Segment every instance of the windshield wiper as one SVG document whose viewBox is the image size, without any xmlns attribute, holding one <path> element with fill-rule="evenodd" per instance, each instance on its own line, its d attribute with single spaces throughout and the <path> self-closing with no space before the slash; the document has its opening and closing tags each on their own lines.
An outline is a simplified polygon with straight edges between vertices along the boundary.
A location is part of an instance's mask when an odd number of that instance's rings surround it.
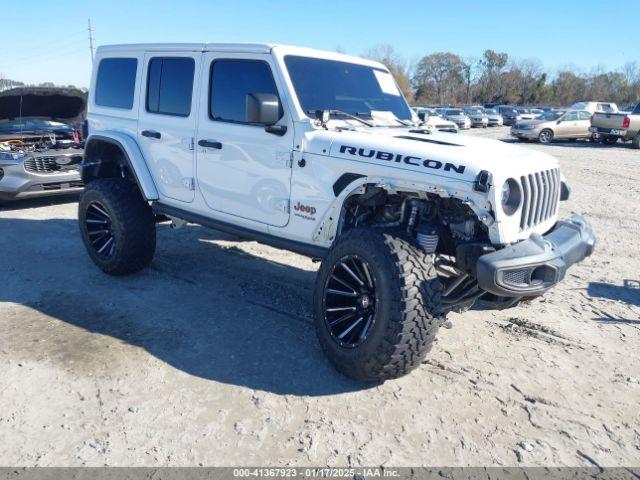
<svg viewBox="0 0 640 480">
<path fill-rule="evenodd" d="M 363 124 L 370 127 L 374 127 L 375 125 L 357 116 L 340 110 L 328 110 L 330 115 L 340 115 L 358 121 Z M 318 110 L 310 110 L 306 112 L 315 116 Z"/>
</svg>

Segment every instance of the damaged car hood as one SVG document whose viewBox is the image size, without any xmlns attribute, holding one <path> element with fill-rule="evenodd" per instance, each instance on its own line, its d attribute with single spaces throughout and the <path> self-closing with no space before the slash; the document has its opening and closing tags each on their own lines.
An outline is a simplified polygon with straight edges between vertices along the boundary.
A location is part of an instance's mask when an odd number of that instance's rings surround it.
<svg viewBox="0 0 640 480">
<path fill-rule="evenodd" d="M 87 97 L 85 93 L 75 88 L 49 87 L 19 87 L 0 92 L 0 120 L 14 120 L 24 118 L 35 118 L 63 122 L 67 124 L 74 124 L 82 119 L 85 115 L 87 103 Z"/>
<path fill-rule="evenodd" d="M 498 172 L 502 175 L 518 177 L 523 174 L 559 167 L 557 160 L 548 154 L 498 141 L 459 134 L 441 133 L 418 127 L 406 128 L 358 128 L 350 130 L 330 130 L 318 131 L 310 139 L 306 148 L 320 152 L 330 143 L 329 156 L 350 161 L 380 165 L 385 165 L 391 168 L 409 171 L 413 173 L 443 176 L 459 181 L 474 182 L 479 172 L 485 170 L 491 173 Z"/>
</svg>

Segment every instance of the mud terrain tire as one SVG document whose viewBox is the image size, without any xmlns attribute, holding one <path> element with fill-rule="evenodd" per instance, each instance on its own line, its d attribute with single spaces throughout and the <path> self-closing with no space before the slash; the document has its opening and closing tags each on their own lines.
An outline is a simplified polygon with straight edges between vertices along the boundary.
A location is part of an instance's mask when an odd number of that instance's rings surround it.
<svg viewBox="0 0 640 480">
<path fill-rule="evenodd" d="M 437 331 L 444 318 L 440 313 L 440 301 L 442 286 L 433 264 L 433 256 L 427 254 L 411 240 L 400 233 L 392 233 L 366 229 L 354 229 L 339 239 L 324 259 L 318 273 L 314 295 L 315 327 L 322 349 L 337 370 L 350 378 L 369 381 L 381 381 L 403 376 L 420 365 L 432 347 Z M 375 291 L 375 309 L 370 328 L 365 338 L 357 345 L 345 345 L 331 329 L 329 320 L 327 291 L 328 287 L 345 289 L 333 281 L 337 266 L 351 258 L 358 258 L 368 265 Z"/>
<path fill-rule="evenodd" d="M 143 198 L 135 185 L 123 178 L 106 178 L 95 180 L 87 184 L 79 202 L 78 218 L 82 239 L 91 258 L 97 266 L 107 274 L 116 276 L 130 274 L 141 270 L 150 264 L 155 253 L 156 241 L 155 221 L 151 208 Z M 107 239 L 96 243 L 102 231 L 107 231 Z M 111 244 L 106 244 L 109 234 L 112 238 Z"/>
</svg>

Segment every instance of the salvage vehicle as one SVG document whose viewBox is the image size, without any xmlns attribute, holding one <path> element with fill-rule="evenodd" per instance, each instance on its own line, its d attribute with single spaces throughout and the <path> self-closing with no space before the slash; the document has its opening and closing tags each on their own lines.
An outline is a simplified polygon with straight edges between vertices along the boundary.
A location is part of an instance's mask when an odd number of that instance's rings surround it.
<svg viewBox="0 0 640 480">
<path fill-rule="evenodd" d="M 381 63 L 332 52 L 265 44 L 158 44 L 99 47 L 96 54 L 89 96 L 89 130 L 82 171 L 86 187 L 79 202 L 78 219 L 82 239 L 91 260 L 108 275 L 123 275 L 141 270 L 152 262 L 156 245 L 156 223 L 170 221 L 176 228 L 192 222 L 321 260 L 313 295 L 315 329 L 324 353 L 338 370 L 351 378 L 378 381 L 402 376 L 422 363 L 449 311 L 464 311 L 480 300 L 486 308 L 505 308 L 544 293 L 562 280 L 568 268 L 591 254 L 596 240 L 587 221 L 577 213 L 561 221 L 558 217 L 559 202 L 568 198 L 569 190 L 554 156 L 498 141 L 437 132 L 420 126 L 388 69 Z"/>
<path fill-rule="evenodd" d="M 435 109 L 420 107 L 414 107 L 413 109 L 416 113 L 422 122 L 422 126 L 431 128 L 442 132 L 459 133 L 459 128 L 457 124 L 441 117 L 436 111 Z"/>
<path fill-rule="evenodd" d="M 477 107 L 468 107 L 464 108 L 464 112 L 469 118 L 472 127 L 476 127 L 487 128 L 489 122 L 488 117 L 481 108 Z"/>
<path fill-rule="evenodd" d="M 457 124 L 460 129 L 471 129 L 471 121 L 469 117 L 465 113 L 462 109 L 445 109 L 443 114 L 444 118 Z"/>
<path fill-rule="evenodd" d="M 79 192 L 83 187 L 79 170 L 83 155 L 83 144 L 81 138 L 81 126 L 86 110 L 86 94 L 76 89 L 52 87 L 19 87 L 0 92 L 0 201 Z"/>
<path fill-rule="evenodd" d="M 617 105 L 617 104 L 609 102 L 601 102 L 590 101 L 586 102 L 579 102 L 572 105 L 570 109 L 573 110 L 586 110 L 592 114 L 596 112 L 614 113 L 619 111 Z"/>
<path fill-rule="evenodd" d="M 488 121 L 487 123 L 489 127 L 494 126 L 503 126 L 503 118 L 496 108 L 485 108 L 484 111 L 487 116 Z"/>
<path fill-rule="evenodd" d="M 537 116 L 533 113 L 532 113 L 530 109 L 522 107 L 515 107 L 516 112 L 518 113 L 519 119 L 524 120 L 532 120 Z"/>
<path fill-rule="evenodd" d="M 505 105 L 500 105 L 502 106 L 495 107 L 503 118 L 503 124 L 506 126 L 510 126 L 514 125 L 517 121 L 521 119 L 519 112 L 515 108 L 511 106 Z"/>
<path fill-rule="evenodd" d="M 556 110 L 547 112 L 533 120 L 519 120 L 511 129 L 511 135 L 522 141 L 536 140 L 544 144 L 548 144 L 555 140 L 593 139 L 593 133 L 589 131 L 591 115 L 588 111 L 570 111 Z"/>
<path fill-rule="evenodd" d="M 594 135 L 598 135 L 602 143 L 609 145 L 613 145 L 619 140 L 626 142 L 631 142 L 632 148 L 640 149 L 640 103 L 638 103 L 631 113 L 611 113 L 595 112 L 591 118 L 591 125 L 590 130 Z"/>
</svg>

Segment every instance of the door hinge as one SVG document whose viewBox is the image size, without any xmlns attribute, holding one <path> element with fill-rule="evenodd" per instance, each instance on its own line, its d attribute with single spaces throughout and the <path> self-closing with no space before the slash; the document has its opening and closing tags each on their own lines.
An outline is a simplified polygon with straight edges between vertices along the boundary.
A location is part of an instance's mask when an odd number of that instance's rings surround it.
<svg viewBox="0 0 640 480">
<path fill-rule="evenodd" d="M 294 151 L 290 152 L 289 160 L 288 164 L 288 168 L 292 168 L 293 167 L 294 155 Z"/>
<path fill-rule="evenodd" d="M 191 137 L 190 140 L 189 146 L 189 150 L 191 150 L 193 151 L 195 147 L 195 141 L 194 137 Z"/>
<path fill-rule="evenodd" d="M 190 177 L 188 177 L 182 179 L 182 182 L 185 188 L 192 191 L 195 190 L 195 183 L 194 178 Z"/>
</svg>

